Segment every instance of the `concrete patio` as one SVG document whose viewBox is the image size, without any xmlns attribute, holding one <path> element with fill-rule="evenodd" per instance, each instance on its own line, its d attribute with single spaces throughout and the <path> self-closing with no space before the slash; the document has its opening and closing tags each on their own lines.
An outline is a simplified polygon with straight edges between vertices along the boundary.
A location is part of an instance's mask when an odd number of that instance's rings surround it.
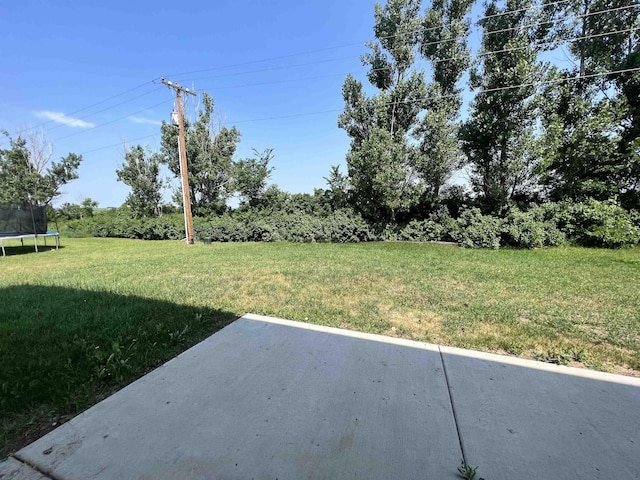
<svg viewBox="0 0 640 480">
<path fill-rule="evenodd" d="M 589 371 L 253 315 L 247 315 L 0 463 L 0 478 L 13 480 L 78 479 L 455 479 L 463 457 L 485 479 L 608 479 L 637 478 L 640 467 L 640 379 Z"/>
</svg>

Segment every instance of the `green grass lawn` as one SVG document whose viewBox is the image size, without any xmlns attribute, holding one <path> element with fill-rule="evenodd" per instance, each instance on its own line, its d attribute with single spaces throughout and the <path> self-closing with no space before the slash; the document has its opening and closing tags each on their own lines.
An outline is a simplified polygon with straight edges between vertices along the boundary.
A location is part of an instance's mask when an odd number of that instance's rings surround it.
<svg viewBox="0 0 640 480">
<path fill-rule="evenodd" d="M 405 243 L 333 244 L 223 244 L 187 246 L 179 242 L 158 242 L 109 239 L 62 239 L 63 249 L 34 253 L 31 247 L 7 249 L 9 256 L 0 260 L 0 457 L 15 449 L 214 332 L 247 311 L 382 334 L 635 375 L 640 373 L 640 250 L 595 250 L 567 247 L 544 250 L 468 250 L 446 246 Z"/>
</svg>

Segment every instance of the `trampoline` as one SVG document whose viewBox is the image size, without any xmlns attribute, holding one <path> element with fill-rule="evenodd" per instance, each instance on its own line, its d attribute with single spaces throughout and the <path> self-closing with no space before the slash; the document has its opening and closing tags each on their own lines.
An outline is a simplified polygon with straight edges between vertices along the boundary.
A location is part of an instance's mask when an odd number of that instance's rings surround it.
<svg viewBox="0 0 640 480">
<path fill-rule="evenodd" d="M 0 207 L 0 245 L 3 257 L 6 256 L 5 245 L 5 241 L 12 240 L 20 240 L 22 246 L 25 239 L 33 239 L 35 251 L 38 252 L 38 240 L 42 238 L 46 247 L 47 238 L 54 237 L 56 250 L 60 247 L 59 233 L 55 231 L 47 231 L 47 224 L 46 211 L 44 206 L 37 206 L 29 204 L 2 204 Z"/>
</svg>

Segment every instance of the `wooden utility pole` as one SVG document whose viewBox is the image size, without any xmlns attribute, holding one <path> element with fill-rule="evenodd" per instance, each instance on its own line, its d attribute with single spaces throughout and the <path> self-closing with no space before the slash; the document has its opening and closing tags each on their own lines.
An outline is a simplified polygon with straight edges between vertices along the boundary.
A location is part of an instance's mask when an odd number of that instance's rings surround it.
<svg viewBox="0 0 640 480">
<path fill-rule="evenodd" d="M 177 121 L 179 129 L 179 149 L 180 163 L 183 197 L 183 205 L 185 220 L 186 240 L 187 244 L 194 244 L 193 225 L 191 207 L 189 183 L 188 178 L 188 172 L 186 154 L 186 149 L 182 111 L 181 93 L 195 96 L 194 92 L 176 83 L 171 82 L 161 78 L 161 82 L 176 91 L 177 105 Z"/>
</svg>

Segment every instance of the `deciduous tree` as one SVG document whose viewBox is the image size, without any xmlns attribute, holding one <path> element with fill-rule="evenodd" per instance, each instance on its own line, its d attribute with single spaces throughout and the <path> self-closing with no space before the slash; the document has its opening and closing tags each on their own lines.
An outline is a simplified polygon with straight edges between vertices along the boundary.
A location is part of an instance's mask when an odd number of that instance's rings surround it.
<svg viewBox="0 0 640 480">
<path fill-rule="evenodd" d="M 184 118 L 187 163 L 188 167 L 190 195 L 194 215 L 204 215 L 212 213 L 221 213 L 225 211 L 228 198 L 233 194 L 233 159 L 237 144 L 240 140 L 240 132 L 235 127 L 216 126 L 213 118 L 214 100 L 205 93 L 202 99 L 202 107 L 198 113 L 197 120 L 191 125 L 188 119 Z M 178 149 L 178 130 L 176 126 L 163 122 L 162 128 L 161 155 L 162 160 L 176 177 L 180 177 L 180 167 Z M 181 195 L 177 195 L 177 199 L 181 202 Z"/>
<path fill-rule="evenodd" d="M 487 211 L 499 213 L 514 195 L 527 192 L 534 184 L 534 174 L 538 157 L 533 136 L 536 117 L 536 85 L 543 77 L 541 66 L 537 59 L 536 33 L 528 26 L 536 22 L 531 0 L 507 0 L 505 8 L 498 7 L 497 1 L 493 0 L 487 4 L 484 18 L 479 22 L 484 30 L 477 68 L 471 72 L 471 86 L 480 90 L 472 102 L 470 119 L 460 129 L 463 148 L 472 171 L 471 182 L 474 189 L 480 196 Z"/>
<path fill-rule="evenodd" d="M 369 66 L 368 80 L 379 92 L 369 98 L 365 93 L 362 84 L 349 74 L 342 89 L 345 106 L 344 112 L 340 115 L 338 125 L 346 130 L 351 139 L 351 145 L 346 159 L 351 190 L 351 200 L 355 208 L 372 221 L 392 221 L 418 201 L 420 191 L 415 164 L 417 148 L 411 138 L 411 133 L 418 123 L 418 116 L 424 105 L 425 85 L 423 72 L 416 71 L 413 67 L 419 38 L 420 14 L 420 0 L 389 0 L 384 6 L 376 5 L 374 31 L 377 41 L 366 44 L 371 51 L 362 57 L 362 63 Z"/>
<path fill-rule="evenodd" d="M 462 104 L 461 91 L 458 84 L 463 74 L 470 65 L 470 53 L 467 41 L 469 33 L 470 23 L 467 18 L 474 0 L 434 0 L 425 13 L 420 45 L 420 54 L 432 63 L 433 79 L 427 88 L 425 105 L 426 111 L 414 135 L 419 142 L 419 153 L 416 158 L 416 169 L 424 185 L 426 202 L 429 206 L 434 204 L 442 188 L 450 177 L 454 169 L 460 166 L 462 158 L 458 138 L 460 109 Z"/>
<path fill-rule="evenodd" d="M 124 156 L 124 161 L 120 169 L 116 170 L 117 178 L 131 188 L 131 192 L 127 196 L 125 203 L 136 217 L 157 217 L 160 213 L 160 204 L 162 197 L 163 182 L 160 176 L 160 156 L 151 152 L 149 148 L 145 149 L 140 144 L 126 150 Z"/>
<path fill-rule="evenodd" d="M 271 175 L 274 167 L 269 167 L 269 163 L 273 158 L 273 149 L 265 149 L 262 153 L 253 148 L 254 158 L 241 159 L 234 164 L 234 173 L 235 189 L 239 194 L 241 198 L 241 202 L 253 207 L 258 204 L 267 187 L 267 182 Z"/>
<path fill-rule="evenodd" d="M 53 149 L 42 133 L 34 132 L 24 132 L 14 140 L 6 131 L 2 132 L 9 142 L 9 148 L 0 149 L 0 203 L 28 203 L 34 205 L 48 205 L 61 194 L 61 187 L 74 179 L 78 178 L 77 170 L 82 160 L 82 156 L 71 153 L 56 162 L 51 160 Z"/>
</svg>

